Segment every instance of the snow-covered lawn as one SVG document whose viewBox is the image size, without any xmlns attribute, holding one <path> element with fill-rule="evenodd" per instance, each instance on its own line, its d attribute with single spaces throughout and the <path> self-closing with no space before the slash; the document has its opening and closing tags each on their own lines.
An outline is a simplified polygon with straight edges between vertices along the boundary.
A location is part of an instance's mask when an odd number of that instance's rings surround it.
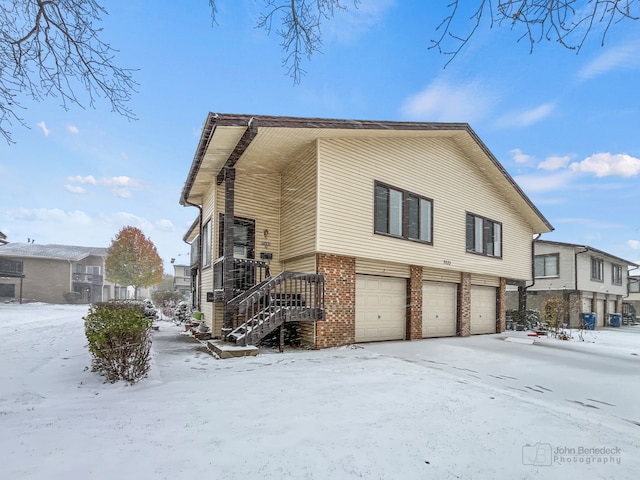
<svg viewBox="0 0 640 480">
<path fill-rule="evenodd" d="M 160 322 L 160 330 L 154 333 L 153 366 L 148 378 L 134 385 L 106 384 L 90 370 L 82 319 L 87 306 L 0 305 L 0 479 L 333 479 L 444 479 L 637 478 L 640 471 L 640 326 L 588 333 L 585 343 L 542 338 L 531 344 L 524 333 L 371 344 L 318 351 L 263 352 L 260 356 L 218 361 L 170 322 Z"/>
</svg>

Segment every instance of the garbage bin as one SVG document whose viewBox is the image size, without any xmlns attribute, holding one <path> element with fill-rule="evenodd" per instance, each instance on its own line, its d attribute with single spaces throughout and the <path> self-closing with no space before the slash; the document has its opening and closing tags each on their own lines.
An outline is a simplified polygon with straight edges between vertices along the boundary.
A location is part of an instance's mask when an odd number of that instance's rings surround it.
<svg viewBox="0 0 640 480">
<path fill-rule="evenodd" d="M 593 330 L 595 329 L 596 319 L 596 314 L 592 312 L 583 312 L 581 314 L 583 326 L 583 328 L 589 330 Z"/>
<path fill-rule="evenodd" d="M 619 328 L 621 325 L 621 319 L 622 315 L 619 313 L 613 313 L 609 315 L 609 323 L 611 327 L 615 327 Z"/>
</svg>

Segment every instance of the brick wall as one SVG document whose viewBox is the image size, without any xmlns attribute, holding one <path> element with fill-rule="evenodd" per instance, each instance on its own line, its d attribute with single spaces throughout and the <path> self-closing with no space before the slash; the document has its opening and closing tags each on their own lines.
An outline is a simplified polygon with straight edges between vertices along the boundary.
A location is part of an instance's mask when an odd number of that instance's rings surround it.
<svg viewBox="0 0 640 480">
<path fill-rule="evenodd" d="M 325 281 L 325 321 L 316 322 L 316 348 L 327 348 L 355 343 L 355 301 L 356 267 L 355 258 L 343 256 L 326 254 L 317 254 L 316 262 L 318 274 L 324 275 Z"/>
<path fill-rule="evenodd" d="M 458 334 L 460 336 L 470 336 L 471 308 L 471 275 L 468 273 L 461 273 L 461 281 L 459 291 L 459 314 L 458 325 L 459 329 Z"/>
<path fill-rule="evenodd" d="M 406 339 L 411 340 L 422 339 L 422 314 L 423 298 L 422 294 L 423 280 L 423 267 L 410 265 L 410 277 L 407 283 L 407 314 Z"/>
</svg>

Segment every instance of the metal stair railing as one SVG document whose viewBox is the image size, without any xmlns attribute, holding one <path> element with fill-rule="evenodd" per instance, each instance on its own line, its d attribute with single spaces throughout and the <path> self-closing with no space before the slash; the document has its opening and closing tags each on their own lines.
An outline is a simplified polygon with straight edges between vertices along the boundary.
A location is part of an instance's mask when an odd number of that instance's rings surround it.
<svg viewBox="0 0 640 480">
<path fill-rule="evenodd" d="M 246 345 L 257 343 L 267 335 L 286 322 L 293 321 L 324 321 L 324 279 L 323 275 L 292 272 L 283 272 L 277 276 L 236 297 L 229 303 L 229 307 L 236 308 L 239 326 L 228 335 L 227 339 Z"/>
</svg>

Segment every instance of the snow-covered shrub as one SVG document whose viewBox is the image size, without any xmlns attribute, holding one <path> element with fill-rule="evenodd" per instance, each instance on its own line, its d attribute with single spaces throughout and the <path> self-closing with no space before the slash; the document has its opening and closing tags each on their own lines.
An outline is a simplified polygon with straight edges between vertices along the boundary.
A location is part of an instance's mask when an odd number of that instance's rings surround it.
<svg viewBox="0 0 640 480">
<path fill-rule="evenodd" d="M 92 370 L 105 376 L 107 380 L 113 383 L 119 380 L 124 380 L 132 383 L 141 378 L 147 373 L 150 367 L 151 328 L 153 320 L 145 315 L 145 307 L 141 302 L 111 301 L 92 304 L 86 317 L 83 318 L 85 322 L 85 332 L 88 342 L 88 347 L 92 357 Z"/>
<path fill-rule="evenodd" d="M 154 305 L 152 301 L 149 299 L 145 299 L 144 301 L 143 299 L 144 311 L 144 316 L 149 319 L 153 321 L 157 320 L 157 310 Z"/>
<path fill-rule="evenodd" d="M 191 310 L 187 302 L 183 301 L 179 303 L 175 312 L 175 320 L 180 323 L 186 323 L 191 317 Z"/>
</svg>

